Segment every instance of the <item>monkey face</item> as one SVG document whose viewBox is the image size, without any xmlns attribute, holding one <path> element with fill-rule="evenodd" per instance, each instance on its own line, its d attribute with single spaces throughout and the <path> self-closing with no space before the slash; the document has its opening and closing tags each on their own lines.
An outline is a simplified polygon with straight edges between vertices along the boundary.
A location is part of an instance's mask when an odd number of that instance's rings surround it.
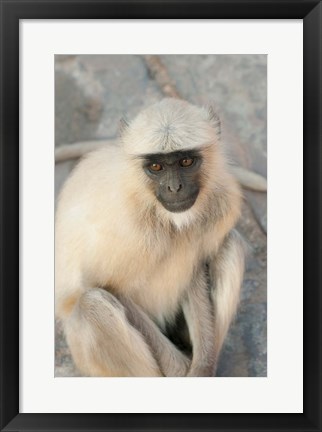
<svg viewBox="0 0 322 432">
<path fill-rule="evenodd" d="M 153 190 L 156 197 L 166 210 L 177 213 L 185 211 L 192 207 L 196 200 L 199 193 L 200 185 L 199 186 L 200 168 L 202 162 L 202 158 L 199 151 L 180 151 L 164 154 L 155 154 L 145 155 L 143 167 L 145 172 L 150 179 Z"/>
</svg>

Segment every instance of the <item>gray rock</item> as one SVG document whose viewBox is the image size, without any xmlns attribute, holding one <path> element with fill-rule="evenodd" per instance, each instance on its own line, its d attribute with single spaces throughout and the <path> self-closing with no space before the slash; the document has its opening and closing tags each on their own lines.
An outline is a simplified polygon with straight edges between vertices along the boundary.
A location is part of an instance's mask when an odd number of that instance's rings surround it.
<svg viewBox="0 0 322 432">
<path fill-rule="evenodd" d="M 266 107 L 267 95 L 266 72 L 267 55 L 168 55 L 160 57 L 168 68 L 171 78 L 174 79 L 179 92 L 188 100 L 193 103 L 206 104 L 212 103 L 217 109 L 222 121 L 223 141 L 234 160 L 244 167 L 252 169 L 265 176 L 266 172 Z"/>
<path fill-rule="evenodd" d="M 157 85 L 151 80 L 141 57 L 134 55 L 116 55 L 102 56 L 93 55 L 89 56 L 79 56 L 80 63 L 89 70 L 101 84 L 104 109 L 103 108 L 102 118 L 96 133 L 96 138 L 108 138 L 118 136 L 119 122 L 122 117 L 133 118 L 144 107 L 149 105 L 159 100 L 163 97 Z"/>
<path fill-rule="evenodd" d="M 81 375 L 74 364 L 67 344 L 63 333 L 63 329 L 60 321 L 55 319 L 55 377 L 62 377 L 71 376 L 69 377 L 81 376 Z"/>
<path fill-rule="evenodd" d="M 89 139 L 95 136 L 98 125 L 102 114 L 103 106 L 101 85 L 94 77 L 94 76 L 81 66 L 77 58 L 68 56 L 64 62 L 61 58 L 55 62 L 55 145 L 75 142 Z"/>
<path fill-rule="evenodd" d="M 61 188 L 71 172 L 73 168 L 77 163 L 79 161 L 75 160 L 68 160 L 55 165 L 55 203 L 57 206 L 57 199 Z"/>
<path fill-rule="evenodd" d="M 256 219 L 258 223 L 264 232 L 267 233 L 267 195 L 268 194 L 259 192 L 251 191 L 245 191 L 245 195 L 252 209 Z"/>
</svg>

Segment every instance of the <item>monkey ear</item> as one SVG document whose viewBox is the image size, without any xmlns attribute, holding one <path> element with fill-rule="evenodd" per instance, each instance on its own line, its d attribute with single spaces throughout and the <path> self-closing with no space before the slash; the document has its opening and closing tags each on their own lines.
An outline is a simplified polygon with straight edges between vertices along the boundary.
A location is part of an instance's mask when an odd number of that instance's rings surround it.
<svg viewBox="0 0 322 432">
<path fill-rule="evenodd" d="M 215 111 L 213 107 L 213 106 L 209 105 L 207 109 L 208 111 L 208 119 L 211 124 L 215 130 L 218 138 L 219 140 L 221 137 L 221 122 L 219 116 Z"/>
<path fill-rule="evenodd" d="M 119 135 L 121 135 L 128 129 L 129 125 L 128 121 L 123 117 L 122 117 L 119 122 Z"/>
</svg>

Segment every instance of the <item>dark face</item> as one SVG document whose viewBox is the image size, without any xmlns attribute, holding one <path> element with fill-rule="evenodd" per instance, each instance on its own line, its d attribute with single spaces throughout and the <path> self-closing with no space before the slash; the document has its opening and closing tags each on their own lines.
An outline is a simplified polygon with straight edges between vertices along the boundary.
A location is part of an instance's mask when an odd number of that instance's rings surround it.
<svg viewBox="0 0 322 432">
<path fill-rule="evenodd" d="M 146 173 L 151 180 L 156 197 L 159 201 L 168 211 L 175 212 L 182 212 L 187 210 L 192 207 L 196 200 L 199 192 L 199 187 L 200 168 L 202 161 L 201 155 L 195 151 L 182 151 L 165 154 L 153 154 L 145 156 L 143 167 Z"/>
</svg>

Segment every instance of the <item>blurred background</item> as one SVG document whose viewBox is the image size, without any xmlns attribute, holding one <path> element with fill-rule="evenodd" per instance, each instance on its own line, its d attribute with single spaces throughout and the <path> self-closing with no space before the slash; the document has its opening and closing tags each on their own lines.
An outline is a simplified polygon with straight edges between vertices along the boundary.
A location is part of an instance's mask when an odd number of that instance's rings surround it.
<svg viewBox="0 0 322 432">
<path fill-rule="evenodd" d="M 78 161 L 78 157 L 106 140 L 117 140 L 120 119 L 124 117 L 131 119 L 143 108 L 167 96 L 179 97 L 198 105 L 213 105 L 221 119 L 223 144 L 232 163 L 266 178 L 267 170 L 267 109 L 267 55 L 163 55 L 159 56 L 127 55 L 64 55 L 55 57 L 55 144 L 56 148 L 55 191 L 56 198 L 68 175 Z M 267 375 L 267 274 L 266 270 L 267 256 L 267 204 L 265 187 L 255 178 L 254 182 L 243 189 L 244 198 L 242 216 L 238 224 L 238 229 L 248 245 L 248 254 L 246 262 L 246 270 L 238 313 L 231 327 L 220 358 L 217 375 L 228 377 L 263 377 Z M 62 330 L 61 323 L 57 320 L 55 340 L 55 376 L 80 376 L 72 361 Z"/>
</svg>

